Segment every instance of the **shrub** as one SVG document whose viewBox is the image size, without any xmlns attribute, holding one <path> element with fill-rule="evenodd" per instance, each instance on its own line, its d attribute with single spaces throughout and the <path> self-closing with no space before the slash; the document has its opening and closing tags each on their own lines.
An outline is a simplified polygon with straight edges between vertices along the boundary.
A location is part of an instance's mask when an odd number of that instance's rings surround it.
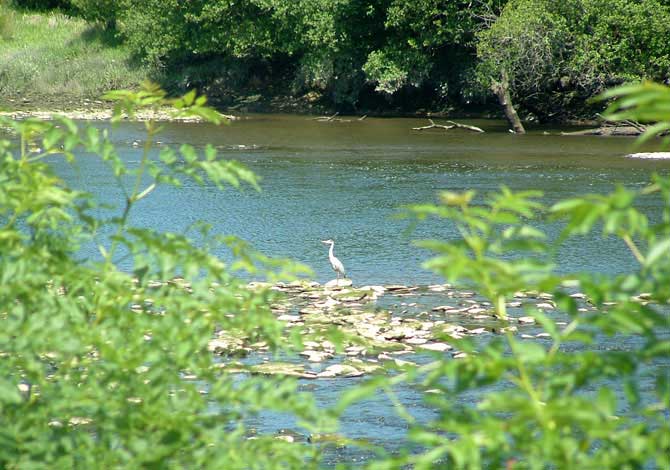
<svg viewBox="0 0 670 470">
<path fill-rule="evenodd" d="M 254 175 L 238 163 L 220 160 L 211 146 L 201 154 L 186 144 L 178 150 L 162 148 L 159 160 L 152 157 L 151 145 L 160 127 L 154 122 L 146 122 L 147 141 L 139 168 L 126 168 L 104 132 L 92 127 L 82 129 L 65 117 L 48 123 L 32 119 L 18 122 L 0 118 L 20 141 L 16 149 L 8 140 L 0 140 L 0 355 L 0 411 L 4 424 L 0 432 L 0 466 L 4 468 L 137 468 L 148 466 L 167 468 L 279 468 L 317 465 L 315 449 L 304 445 L 295 446 L 262 434 L 254 440 L 243 424 L 244 418 L 266 409 L 292 413 L 309 427 L 319 421 L 312 398 L 297 391 L 293 381 L 258 378 L 241 380 L 219 366 L 207 346 L 216 328 L 227 328 L 276 348 L 286 346 L 270 308 L 271 292 L 249 290 L 233 273 L 233 269 L 211 254 L 209 247 L 227 244 L 238 257 L 235 266 L 271 272 L 262 259 L 233 239 L 212 236 L 203 225 L 200 230 L 204 245 L 194 246 L 184 234 L 158 233 L 128 226 L 128 214 L 158 186 L 192 180 L 223 186 L 256 185 Z M 112 219 L 102 215 L 91 196 L 67 187 L 55 176 L 47 162 L 54 158 L 73 159 L 73 152 L 82 150 L 106 161 L 126 196 Z M 148 85 L 138 92 L 112 92 L 107 98 L 118 101 L 117 114 L 169 104 L 177 107 L 176 114 L 220 122 L 220 116 L 191 93 L 180 99 L 168 101 L 162 91 Z M 79 260 L 78 249 L 83 243 L 95 243 L 101 254 L 101 260 Z M 120 258 L 132 259 L 132 272 L 124 272 L 117 267 Z M 114 232 L 109 240 L 99 234 L 102 229 Z"/>
</svg>

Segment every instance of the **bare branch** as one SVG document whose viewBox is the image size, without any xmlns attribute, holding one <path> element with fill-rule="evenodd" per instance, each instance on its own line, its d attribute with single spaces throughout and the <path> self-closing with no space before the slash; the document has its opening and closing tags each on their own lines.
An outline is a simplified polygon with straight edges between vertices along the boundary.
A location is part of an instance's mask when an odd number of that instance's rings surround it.
<svg viewBox="0 0 670 470">
<path fill-rule="evenodd" d="M 485 131 L 478 127 L 459 123 L 452 121 L 447 121 L 448 125 L 436 124 L 432 119 L 428 119 L 431 124 L 427 126 L 415 127 L 411 130 L 421 131 L 436 128 L 447 130 L 455 128 L 459 128 L 473 131 L 483 133 Z"/>
</svg>

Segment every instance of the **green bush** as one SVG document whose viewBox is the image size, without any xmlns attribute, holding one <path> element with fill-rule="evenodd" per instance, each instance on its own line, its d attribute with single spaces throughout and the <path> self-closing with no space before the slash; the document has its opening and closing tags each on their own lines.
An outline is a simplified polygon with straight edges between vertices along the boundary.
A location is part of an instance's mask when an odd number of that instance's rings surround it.
<svg viewBox="0 0 670 470">
<path fill-rule="evenodd" d="M 117 16 L 123 7 L 124 1 L 106 0 L 71 0 L 73 10 L 79 15 L 89 21 L 104 23 L 109 30 L 115 28 Z"/>
<path fill-rule="evenodd" d="M 504 73 L 509 77 L 513 99 L 542 119 L 560 116 L 569 117 L 571 113 L 584 113 L 588 107 L 585 100 L 602 92 L 607 88 L 630 81 L 646 79 L 660 81 L 667 80 L 670 67 L 670 48 L 666 45 L 670 34 L 670 7 L 659 0 L 644 0 L 632 2 L 622 0 L 612 1 L 572 0 L 565 2 L 553 2 L 545 0 L 512 0 L 506 4 L 499 17 L 489 28 L 478 33 L 477 56 L 477 78 L 486 88 Z"/>
<path fill-rule="evenodd" d="M 279 468 L 318 465 L 314 447 L 290 445 L 271 436 L 253 436 L 242 422 L 263 409 L 290 412 L 308 428 L 316 429 L 320 419 L 311 397 L 297 391 L 293 381 L 258 378 L 239 379 L 219 366 L 207 345 L 216 329 L 226 328 L 255 341 L 265 341 L 274 349 L 287 346 L 270 308 L 271 291 L 253 291 L 234 276 L 235 269 L 253 269 L 256 275 L 276 276 L 290 268 L 285 264 L 274 267 L 233 239 L 214 236 L 201 226 L 202 246 L 194 246 L 185 235 L 133 228 L 128 223 L 128 216 L 157 186 L 190 180 L 222 186 L 257 185 L 253 174 L 240 164 L 219 159 L 213 146 L 200 153 L 187 144 L 177 149 L 161 148 L 160 159 L 153 159 L 151 146 L 160 126 L 146 121 L 147 139 L 139 168 L 126 169 L 104 131 L 91 127 L 81 129 L 67 118 L 48 122 L 29 119 L 19 122 L 1 118 L 0 124 L 15 133 L 19 146 L 0 140 L 0 355 L 0 413 L 3 423 L 0 433 L 0 467 L 5 468 Z M 73 152 L 85 151 L 106 162 L 125 194 L 115 217 L 102 216 L 91 196 L 67 187 L 53 173 L 48 163 L 52 158 L 73 159 Z M 218 123 L 221 117 L 193 93 L 171 101 L 157 88 L 147 87 L 138 92 L 115 92 L 106 97 L 118 101 L 117 113 L 171 104 L 178 116 L 196 116 Z M 84 243 L 97 244 L 101 260 L 79 261 L 78 248 Z M 223 246 L 238 256 L 232 267 L 211 254 L 210 248 Z M 116 264 L 123 258 L 132 260 L 132 272 L 123 272 Z M 115 232 L 109 240 L 99 234 L 102 228 Z"/>
</svg>

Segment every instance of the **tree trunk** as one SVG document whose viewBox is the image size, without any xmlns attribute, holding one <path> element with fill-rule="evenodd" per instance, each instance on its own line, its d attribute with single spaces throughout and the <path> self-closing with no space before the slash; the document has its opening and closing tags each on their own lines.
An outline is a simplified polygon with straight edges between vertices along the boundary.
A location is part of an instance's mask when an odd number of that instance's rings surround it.
<svg viewBox="0 0 670 470">
<path fill-rule="evenodd" d="M 515 134 L 524 134 L 525 130 L 515 109 L 512 104 L 509 88 L 509 80 L 506 72 L 503 71 L 500 82 L 494 82 L 491 86 L 492 91 L 498 98 L 499 102 L 503 108 L 506 117 L 512 127 Z"/>
</svg>

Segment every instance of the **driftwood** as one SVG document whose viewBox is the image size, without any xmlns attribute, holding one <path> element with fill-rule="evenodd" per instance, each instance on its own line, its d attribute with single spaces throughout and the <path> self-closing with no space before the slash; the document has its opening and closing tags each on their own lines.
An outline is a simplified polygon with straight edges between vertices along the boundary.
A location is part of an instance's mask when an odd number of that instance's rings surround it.
<svg viewBox="0 0 670 470">
<path fill-rule="evenodd" d="M 338 118 L 339 112 L 336 112 L 336 113 L 330 116 L 322 116 L 311 119 L 319 122 L 352 122 L 352 120 L 350 119 L 344 119 Z M 366 119 L 368 115 L 365 115 L 360 118 L 357 119 L 357 121 L 362 121 Z"/>
<path fill-rule="evenodd" d="M 631 126 L 601 126 L 603 127 L 567 132 L 561 132 L 561 135 L 568 136 L 637 136 L 642 133 L 638 128 Z"/>
<path fill-rule="evenodd" d="M 602 125 L 597 128 L 587 129 L 578 131 L 566 132 L 561 132 L 561 135 L 585 135 L 608 136 L 636 136 L 640 135 L 646 131 L 647 127 L 644 125 L 632 120 L 614 121 L 607 120 L 598 114 L 598 115 L 603 121 Z"/>
<path fill-rule="evenodd" d="M 437 128 L 448 130 L 455 128 L 460 128 L 465 129 L 476 132 L 482 133 L 485 131 L 480 128 L 475 126 L 467 125 L 459 123 L 452 121 L 445 121 L 449 124 L 447 125 L 436 124 L 432 119 L 428 119 L 431 124 L 427 126 L 415 127 L 411 130 L 421 131 L 430 129 Z"/>
<path fill-rule="evenodd" d="M 314 118 L 312 119 L 314 120 L 322 122 L 329 122 L 335 120 L 336 118 L 339 114 L 339 112 L 336 112 L 336 113 L 330 116 L 322 116 Z"/>
</svg>

